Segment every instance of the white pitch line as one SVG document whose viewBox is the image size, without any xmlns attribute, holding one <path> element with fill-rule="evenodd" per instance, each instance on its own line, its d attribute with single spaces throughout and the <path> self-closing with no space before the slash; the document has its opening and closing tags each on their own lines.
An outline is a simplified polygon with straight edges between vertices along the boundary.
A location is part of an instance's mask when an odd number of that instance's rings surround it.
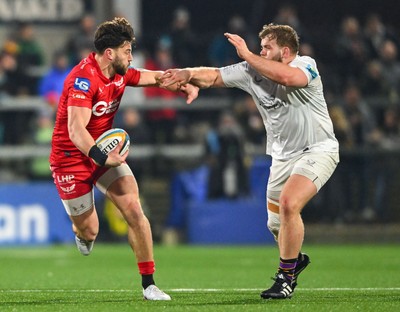
<svg viewBox="0 0 400 312">
<path fill-rule="evenodd" d="M 297 290 L 304 291 L 357 291 L 355 290 L 362 291 L 382 291 L 387 290 L 396 291 L 400 291 L 400 287 L 394 287 L 390 288 L 297 288 Z M 220 292 L 218 291 L 224 292 L 235 291 L 233 292 L 252 291 L 261 291 L 264 289 L 258 288 L 249 288 L 219 289 L 213 288 L 199 289 L 184 288 L 180 289 L 168 289 L 169 291 L 176 292 L 198 292 L 196 291 L 203 292 Z"/>
<path fill-rule="evenodd" d="M 19 289 L 1 290 L 0 288 L 0 293 L 28 293 L 51 292 L 55 293 L 62 292 L 68 292 L 72 293 L 77 292 L 100 293 L 105 292 L 103 293 L 122 292 L 130 292 L 135 291 L 130 289 L 120 289 L 116 290 L 104 289 L 45 289 Z M 221 289 L 215 288 L 178 288 L 174 289 L 166 289 L 166 291 L 186 293 L 199 292 L 234 292 L 261 291 L 264 289 L 256 288 L 236 288 L 232 289 L 222 288 Z M 376 288 L 297 288 L 298 291 L 400 291 L 400 287 L 378 288 L 380 287 Z"/>
</svg>

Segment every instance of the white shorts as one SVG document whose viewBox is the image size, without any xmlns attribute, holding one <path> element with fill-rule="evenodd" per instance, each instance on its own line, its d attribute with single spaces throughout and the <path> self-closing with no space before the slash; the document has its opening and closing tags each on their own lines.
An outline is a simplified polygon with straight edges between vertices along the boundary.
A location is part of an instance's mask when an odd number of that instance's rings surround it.
<svg viewBox="0 0 400 312">
<path fill-rule="evenodd" d="M 270 173 L 267 188 L 267 198 L 273 203 L 278 204 L 281 192 L 285 183 L 291 175 L 298 174 L 306 177 L 311 180 L 319 191 L 332 175 L 339 162 L 339 153 L 306 152 L 289 160 L 272 160 L 272 164 L 270 168 Z"/>
<path fill-rule="evenodd" d="M 65 200 L 61 200 L 68 215 L 73 216 L 78 216 L 90 210 L 94 205 L 94 193 L 93 188 L 91 191 L 79 197 L 71 199 Z M 102 175 L 97 179 L 96 186 L 104 195 L 108 188 L 114 181 L 120 177 L 130 175 L 134 176 L 129 166 L 125 162 L 121 166 L 115 167 L 110 168 Z"/>
</svg>

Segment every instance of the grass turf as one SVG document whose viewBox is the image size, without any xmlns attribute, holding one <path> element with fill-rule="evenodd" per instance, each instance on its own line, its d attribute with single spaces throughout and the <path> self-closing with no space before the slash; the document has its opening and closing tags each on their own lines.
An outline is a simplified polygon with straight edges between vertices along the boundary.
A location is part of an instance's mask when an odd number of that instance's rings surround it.
<svg viewBox="0 0 400 312">
<path fill-rule="evenodd" d="M 62 246 L 11 248 L 0 248 L 0 311 L 162 311 L 319 311 L 386 311 L 397 310 L 400 305 L 400 262 L 398 245 L 352 245 L 338 246 L 310 245 L 303 248 L 311 256 L 311 264 L 299 278 L 299 285 L 291 300 L 262 300 L 259 296 L 260 291 L 272 285 L 270 278 L 276 270 L 278 256 L 276 247 L 270 246 L 245 247 L 233 246 L 179 246 L 175 247 L 155 246 L 155 254 L 157 270 L 155 276 L 158 285 L 172 296 L 173 300 L 169 302 L 152 302 L 142 300 L 140 280 L 135 260 L 127 244 L 115 245 L 97 244 L 90 257 L 82 257 L 73 245 Z"/>
</svg>

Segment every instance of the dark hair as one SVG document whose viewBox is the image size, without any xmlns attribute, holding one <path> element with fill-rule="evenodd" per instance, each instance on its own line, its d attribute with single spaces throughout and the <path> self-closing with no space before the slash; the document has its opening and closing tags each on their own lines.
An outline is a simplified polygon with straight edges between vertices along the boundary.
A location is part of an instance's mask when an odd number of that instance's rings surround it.
<svg viewBox="0 0 400 312">
<path fill-rule="evenodd" d="M 121 17 L 115 17 L 113 20 L 104 22 L 99 25 L 95 33 L 94 40 L 94 45 L 98 53 L 102 53 L 108 48 L 116 48 L 122 45 L 126 42 L 135 43 L 135 36 L 133 28 L 130 24 L 125 18 Z"/>
<path fill-rule="evenodd" d="M 276 39 L 277 44 L 281 47 L 288 47 L 292 53 L 296 54 L 299 49 L 299 38 L 297 32 L 293 28 L 288 25 L 276 25 L 272 23 L 264 25 L 262 30 L 259 33 L 259 38 L 262 39 L 267 37 L 271 40 Z"/>
</svg>

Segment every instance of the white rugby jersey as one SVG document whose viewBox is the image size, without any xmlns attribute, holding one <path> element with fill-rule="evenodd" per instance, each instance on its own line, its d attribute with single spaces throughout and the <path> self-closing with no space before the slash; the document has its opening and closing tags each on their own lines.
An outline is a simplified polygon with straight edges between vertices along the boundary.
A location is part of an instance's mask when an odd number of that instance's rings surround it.
<svg viewBox="0 0 400 312">
<path fill-rule="evenodd" d="M 252 96 L 262 117 L 267 134 L 266 152 L 276 159 L 285 160 L 298 155 L 305 151 L 337 152 L 340 147 L 334 134 L 332 122 L 328 113 L 327 106 L 323 94 L 323 87 L 320 75 L 317 69 L 315 60 L 307 56 L 297 56 L 288 66 L 301 68 L 308 78 L 308 85 L 304 87 L 286 87 L 262 76 L 250 66 L 247 62 L 243 62 L 220 68 L 222 79 L 226 87 L 234 87 L 244 90 Z"/>
</svg>

